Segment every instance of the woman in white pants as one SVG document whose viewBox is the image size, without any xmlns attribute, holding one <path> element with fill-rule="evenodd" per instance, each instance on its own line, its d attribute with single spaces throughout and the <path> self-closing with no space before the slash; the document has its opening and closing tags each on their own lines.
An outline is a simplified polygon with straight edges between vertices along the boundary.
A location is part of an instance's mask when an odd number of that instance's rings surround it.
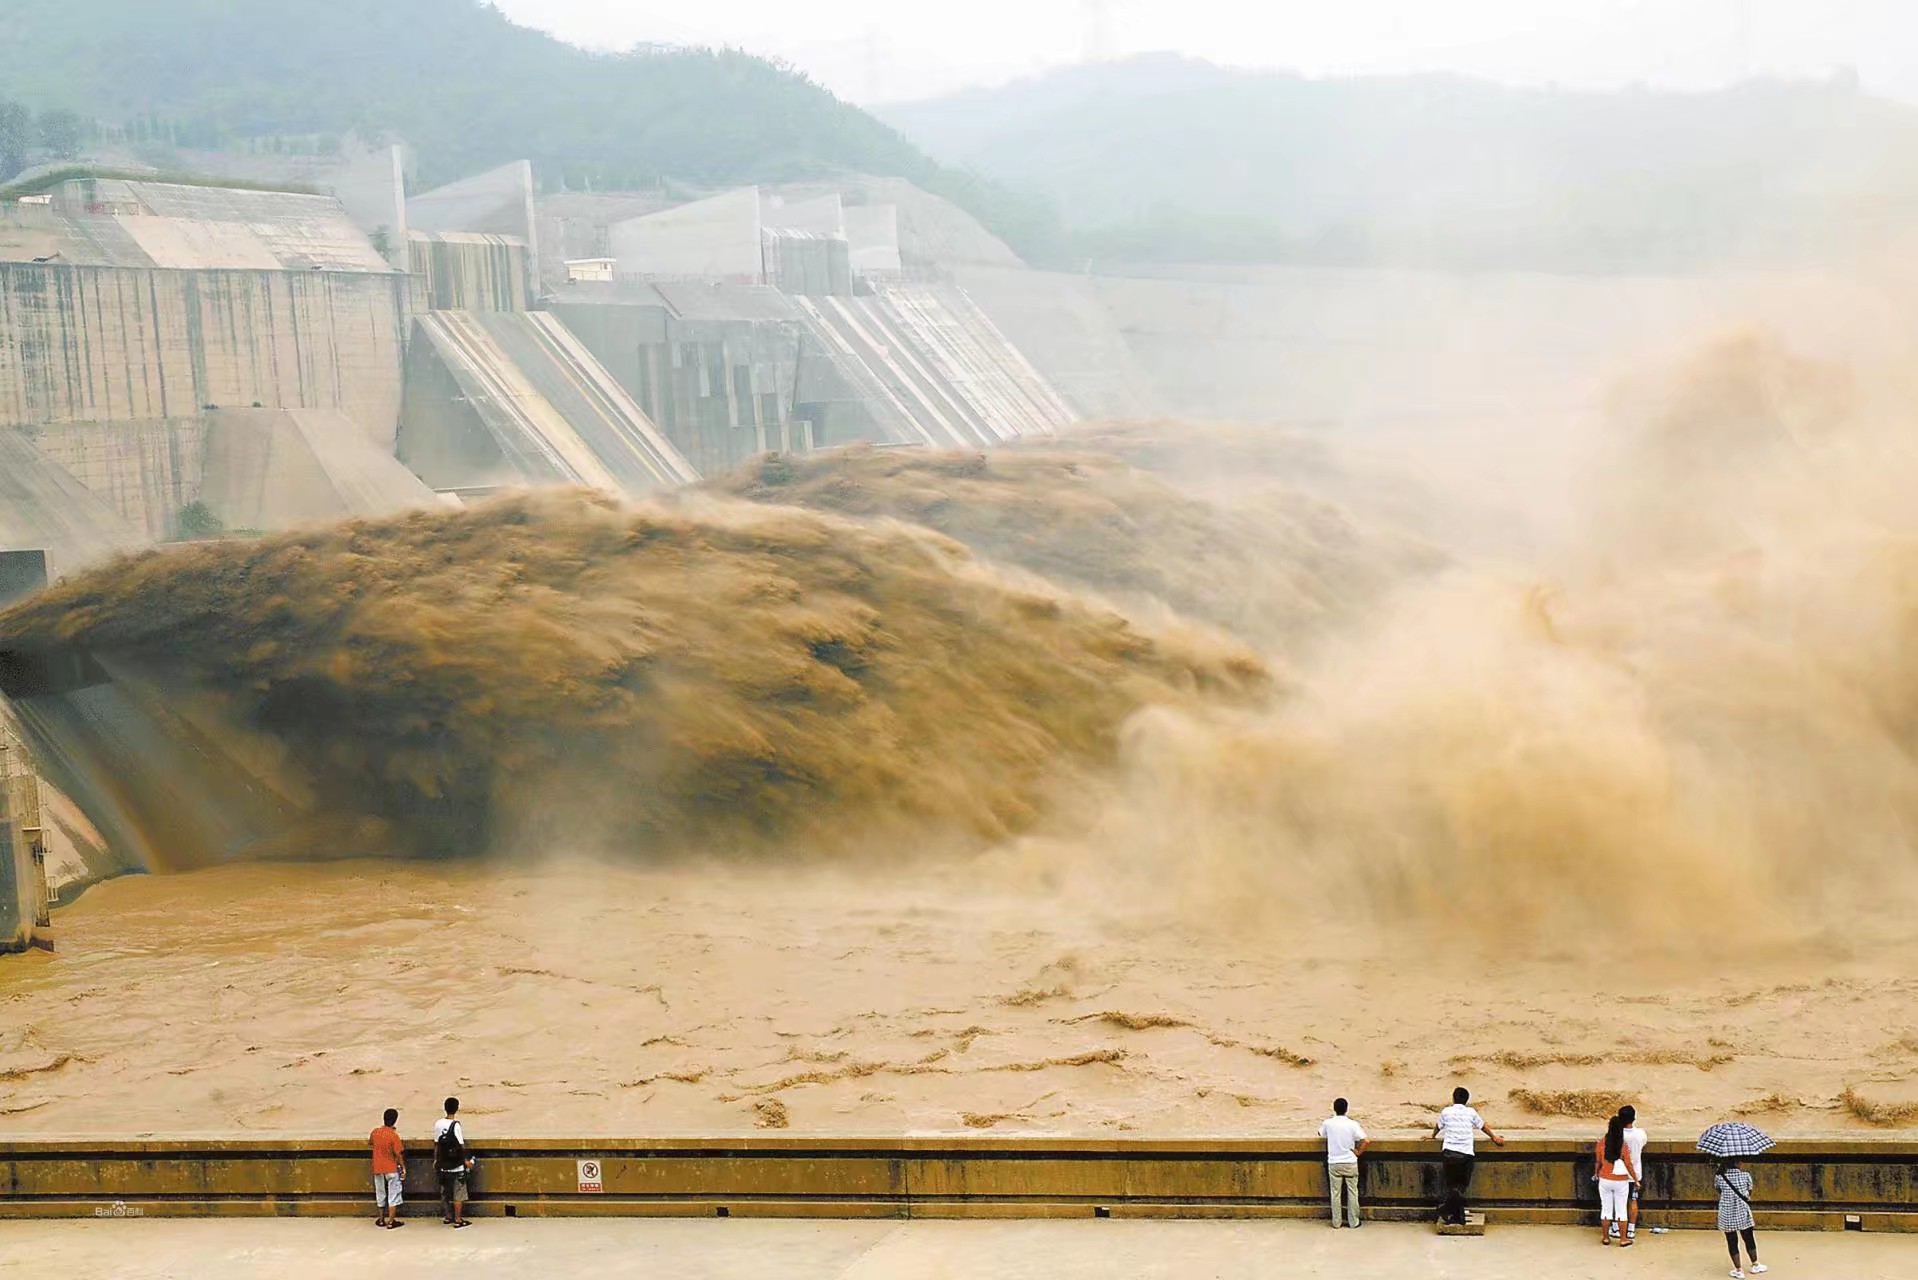
<svg viewBox="0 0 1918 1280">
<path fill-rule="evenodd" d="M 1595 1161 L 1601 1204 L 1601 1244 L 1610 1245 L 1616 1232 L 1622 1247 L 1630 1247 L 1635 1241 L 1624 1231 L 1628 1215 L 1630 1187 L 1640 1178 L 1629 1149 L 1624 1140 L 1625 1121 L 1615 1114 L 1610 1121 L 1605 1136 L 1595 1143 Z"/>
</svg>

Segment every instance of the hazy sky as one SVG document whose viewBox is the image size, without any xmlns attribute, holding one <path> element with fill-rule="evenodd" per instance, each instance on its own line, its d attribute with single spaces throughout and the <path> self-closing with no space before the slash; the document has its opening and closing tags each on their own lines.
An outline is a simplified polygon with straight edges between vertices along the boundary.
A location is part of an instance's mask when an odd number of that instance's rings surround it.
<svg viewBox="0 0 1918 1280">
<path fill-rule="evenodd" d="M 1850 65 L 1878 90 L 1918 98 L 1918 0 L 946 0 L 706 0 L 694 7 L 653 0 L 494 0 L 512 19 L 590 46 L 621 49 L 637 42 L 728 44 L 784 58 L 847 98 L 867 102 L 919 98 L 1099 56 L 1170 49 L 1238 66 L 1291 68 L 1315 74 L 1454 70 L 1519 82 L 1608 87 L 1640 81 L 1674 87 L 1707 87 L 1752 73 L 1821 74 Z"/>
</svg>

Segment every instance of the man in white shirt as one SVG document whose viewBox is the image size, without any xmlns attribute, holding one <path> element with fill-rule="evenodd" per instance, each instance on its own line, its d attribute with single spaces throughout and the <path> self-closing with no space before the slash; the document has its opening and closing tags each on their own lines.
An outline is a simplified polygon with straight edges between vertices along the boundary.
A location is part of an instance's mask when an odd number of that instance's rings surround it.
<svg viewBox="0 0 1918 1280">
<path fill-rule="evenodd" d="M 1469 1185 L 1475 1160 L 1475 1135 L 1482 1131 L 1496 1146 L 1504 1146 L 1504 1139 L 1488 1128 L 1480 1114 L 1469 1105 L 1469 1091 L 1462 1086 L 1453 1090 L 1453 1104 L 1441 1111 L 1432 1136 L 1442 1141 L 1443 1196 L 1439 1208 L 1439 1222 L 1463 1225 L 1466 1220 L 1465 1194 Z"/>
<path fill-rule="evenodd" d="M 435 1123 L 434 1134 L 436 1172 L 440 1180 L 444 1222 L 458 1229 L 470 1225 L 465 1216 L 468 1193 L 468 1180 L 476 1162 L 467 1151 L 463 1129 L 457 1117 L 460 1103 L 456 1097 L 447 1097 L 444 1104 L 446 1115 Z"/>
<path fill-rule="evenodd" d="M 1370 1143 L 1362 1127 L 1347 1115 L 1348 1100 L 1340 1097 L 1333 1104 L 1334 1114 L 1321 1124 L 1319 1134 L 1326 1142 L 1332 1225 L 1335 1229 L 1344 1226 L 1354 1228 L 1360 1226 L 1359 1159 Z M 1346 1195 L 1344 1213 L 1341 1209 L 1341 1191 Z"/>
<path fill-rule="evenodd" d="M 1629 1195 L 1628 1218 L 1626 1229 L 1628 1238 L 1635 1238 L 1639 1215 L 1641 1194 L 1647 1178 L 1643 1154 L 1649 1136 L 1643 1128 L 1637 1126 L 1635 1108 L 1629 1105 L 1622 1107 L 1619 1114 L 1625 1125 L 1623 1136 L 1624 1143 L 1631 1156 L 1632 1166 L 1638 1173 L 1638 1181 L 1631 1184 Z"/>
</svg>

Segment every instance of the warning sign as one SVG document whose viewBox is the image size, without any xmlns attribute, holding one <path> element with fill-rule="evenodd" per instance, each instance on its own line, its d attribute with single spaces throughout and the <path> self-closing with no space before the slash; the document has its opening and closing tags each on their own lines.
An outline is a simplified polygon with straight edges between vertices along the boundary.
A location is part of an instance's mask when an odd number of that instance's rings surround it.
<svg viewBox="0 0 1918 1280">
<path fill-rule="evenodd" d="M 578 1180 L 578 1190 L 582 1193 L 601 1193 L 603 1189 L 601 1163 L 596 1160 L 578 1160 L 577 1164 Z"/>
</svg>

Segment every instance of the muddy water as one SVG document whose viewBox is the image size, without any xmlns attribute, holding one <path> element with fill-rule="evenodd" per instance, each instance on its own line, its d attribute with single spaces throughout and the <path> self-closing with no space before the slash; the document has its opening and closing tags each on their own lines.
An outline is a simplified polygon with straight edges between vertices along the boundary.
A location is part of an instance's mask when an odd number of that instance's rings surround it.
<svg viewBox="0 0 1918 1280">
<path fill-rule="evenodd" d="M 421 1120 L 449 1090 L 495 1132 L 1018 1130 L 1303 1133 L 1337 1093 L 1381 1132 L 1415 1125 L 1460 1081 L 1508 1128 L 1583 1132 L 1628 1098 L 1661 1136 L 1738 1113 L 1785 1132 L 1914 1125 L 1918 1099 L 1918 857 L 1918 539 L 1907 396 L 1752 339 L 1706 350 L 1621 419 L 1579 543 L 1551 556 L 1515 542 L 1506 560 L 1401 563 L 1395 538 L 1346 544 L 1341 525 L 1306 521 L 1261 554 L 1287 616 L 1376 561 L 1377 577 L 1298 647 L 1183 625 L 1178 608 L 1229 626 L 1239 562 L 1209 549 L 1238 525 L 1093 462 L 857 459 L 780 477 L 770 506 L 696 496 L 659 508 L 553 496 L 133 560 L 70 583 L 0 618 L 0 635 L 85 647 L 152 676 L 188 743 L 219 746 L 314 821 L 272 841 L 154 860 L 155 867 L 379 847 L 432 859 L 314 865 L 263 862 L 106 884 L 60 916 L 61 956 L 0 966 L 0 1110 L 27 1131 L 360 1131 L 387 1104 Z M 551 848 L 604 851 L 607 866 L 524 861 Z M 1148 618 L 1113 613 L 1105 596 L 1138 596 Z M 970 515 L 947 521 L 947 484 Z M 1062 519 L 1032 539 L 1032 512 Z"/>
<path fill-rule="evenodd" d="M 1471 1085 L 1495 1125 L 1524 1132 L 1581 1132 L 1594 1122 L 1563 1113 L 1604 1102 L 1578 1092 L 1625 1091 L 1661 1138 L 1740 1112 L 1782 1133 L 1864 1129 L 1840 1094 L 1883 1105 L 1918 1098 L 1918 944 L 1867 933 L 1740 957 L 1733 977 L 1689 957 L 1627 960 L 1601 996 L 1580 954 L 1513 959 L 1432 940 L 1380 951 L 1381 939 L 1305 927 L 1254 934 L 1222 932 L 1142 910 L 1036 894 L 1006 868 L 857 879 L 830 873 L 586 865 L 494 868 L 360 862 L 313 866 L 244 866 L 106 883 L 60 915 L 60 955 L 0 967 L 0 1110 L 13 1133 L 362 1132 L 390 1104 L 417 1130 L 447 1091 L 460 1093 L 477 1135 L 749 1130 L 783 1115 L 794 1132 L 1306 1133 L 1338 1093 L 1377 1131 L 1415 1127 L 1457 1080 Z"/>
</svg>

